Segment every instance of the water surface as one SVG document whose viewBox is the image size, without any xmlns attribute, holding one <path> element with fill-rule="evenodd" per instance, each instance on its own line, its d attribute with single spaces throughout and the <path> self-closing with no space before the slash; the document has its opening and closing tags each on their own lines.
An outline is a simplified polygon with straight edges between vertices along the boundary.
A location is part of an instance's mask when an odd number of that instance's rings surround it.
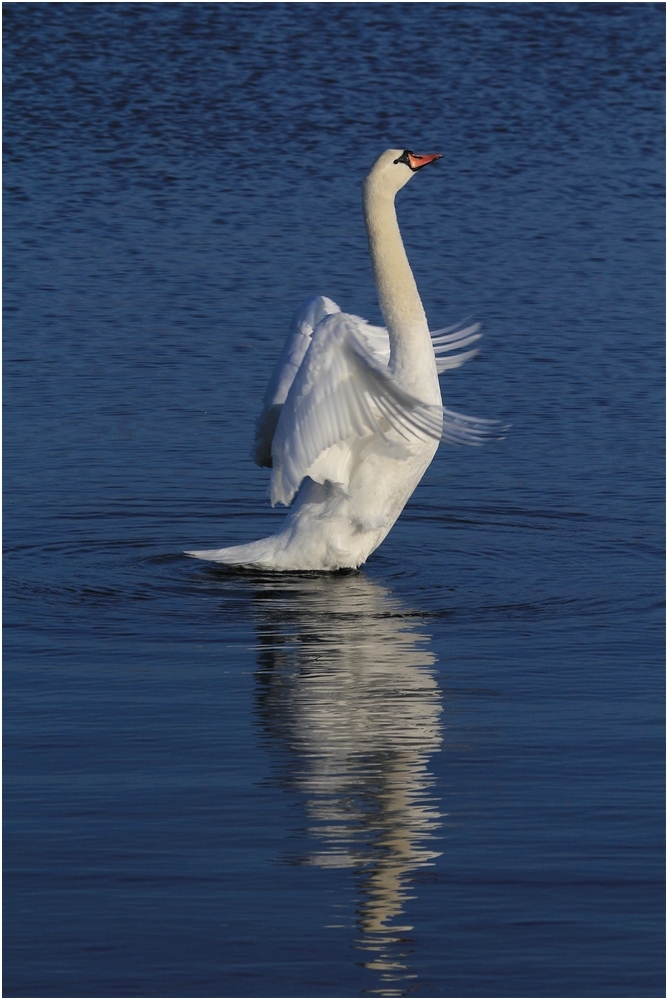
<svg viewBox="0 0 668 1000">
<path fill-rule="evenodd" d="M 5 5 L 5 996 L 404 996 L 579 997 L 663 995 L 663 111 L 664 7 L 656 4 L 14 4 Z M 378 323 L 360 206 L 360 182 L 376 155 L 391 145 L 445 155 L 399 196 L 399 222 L 433 328 L 473 315 L 485 325 L 483 353 L 442 382 L 448 406 L 513 423 L 507 440 L 479 449 L 442 448 L 394 530 L 359 574 L 234 575 L 185 558 L 182 551 L 250 540 L 272 531 L 284 515 L 268 506 L 265 475 L 249 461 L 254 419 L 293 310 L 314 291 Z"/>
</svg>

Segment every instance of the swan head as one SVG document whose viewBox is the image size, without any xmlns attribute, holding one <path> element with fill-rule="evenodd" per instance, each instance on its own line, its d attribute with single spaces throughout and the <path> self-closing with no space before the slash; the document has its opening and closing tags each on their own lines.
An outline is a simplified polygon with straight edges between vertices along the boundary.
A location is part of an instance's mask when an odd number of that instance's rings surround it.
<svg viewBox="0 0 668 1000">
<path fill-rule="evenodd" d="M 408 149 L 389 149 L 380 155 L 374 164 L 366 178 L 365 188 L 383 191 L 393 196 L 410 180 L 413 175 L 429 163 L 441 158 L 441 154 L 419 155 Z"/>
</svg>

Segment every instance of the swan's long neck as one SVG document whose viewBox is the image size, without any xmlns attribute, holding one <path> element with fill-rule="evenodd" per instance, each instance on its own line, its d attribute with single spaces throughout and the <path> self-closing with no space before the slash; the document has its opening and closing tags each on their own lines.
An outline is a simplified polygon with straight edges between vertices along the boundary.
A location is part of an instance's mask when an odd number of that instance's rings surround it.
<svg viewBox="0 0 668 1000">
<path fill-rule="evenodd" d="M 397 219 L 393 195 L 374 183 L 374 179 L 370 176 L 364 186 L 364 210 L 370 253 L 380 307 L 388 330 L 390 342 L 390 368 L 399 381 L 426 401 L 440 402 L 440 392 L 434 354 L 425 313 L 403 244 Z"/>
</svg>

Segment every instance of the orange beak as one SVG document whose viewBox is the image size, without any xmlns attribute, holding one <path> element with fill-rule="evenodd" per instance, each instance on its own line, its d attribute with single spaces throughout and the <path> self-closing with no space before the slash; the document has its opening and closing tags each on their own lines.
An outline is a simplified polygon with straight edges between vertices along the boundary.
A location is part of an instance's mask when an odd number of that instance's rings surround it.
<svg viewBox="0 0 668 1000">
<path fill-rule="evenodd" d="M 410 153 L 408 157 L 410 164 L 412 170 L 417 170 L 429 163 L 442 157 L 442 154 L 438 154 L 418 155 Z"/>
</svg>

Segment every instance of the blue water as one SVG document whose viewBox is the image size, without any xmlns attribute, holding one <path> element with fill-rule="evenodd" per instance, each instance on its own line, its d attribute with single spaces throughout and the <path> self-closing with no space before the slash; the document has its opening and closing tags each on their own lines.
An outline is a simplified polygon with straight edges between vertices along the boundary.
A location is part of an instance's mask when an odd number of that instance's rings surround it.
<svg viewBox="0 0 668 1000">
<path fill-rule="evenodd" d="M 662 4 L 54 4 L 4 5 L 5 137 L 5 996 L 10 997 L 636 997 L 663 996 L 663 597 L 664 8 Z M 361 572 L 345 575 L 235 575 L 183 557 L 183 550 L 243 542 L 271 532 L 284 516 L 266 500 L 267 475 L 249 460 L 255 415 L 294 308 L 313 291 L 379 323 L 360 209 L 360 183 L 376 155 L 391 146 L 445 154 L 399 195 L 399 222 L 432 328 L 473 316 L 485 325 L 481 355 L 442 381 L 451 408 L 513 423 L 508 439 L 479 449 L 442 448 L 395 528 Z"/>
</svg>

